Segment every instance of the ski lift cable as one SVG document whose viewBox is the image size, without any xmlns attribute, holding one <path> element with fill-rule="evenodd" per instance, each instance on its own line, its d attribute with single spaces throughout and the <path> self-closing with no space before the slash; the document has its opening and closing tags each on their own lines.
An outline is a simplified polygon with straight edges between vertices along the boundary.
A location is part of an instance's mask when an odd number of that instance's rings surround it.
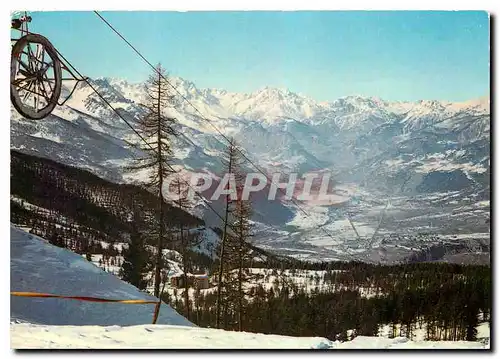
<svg viewBox="0 0 500 359">
<path fill-rule="evenodd" d="M 96 11 L 94 11 L 96 15 L 112 29 L 120 38 L 126 42 L 128 46 L 132 48 L 154 71 L 159 73 L 160 75 L 173 89 L 182 98 L 195 110 L 195 112 L 199 113 L 201 118 L 209 123 L 225 140 L 229 142 L 229 139 L 209 120 L 205 117 L 203 115 L 186 97 L 179 92 L 175 86 L 174 86 L 160 73 L 157 70 L 138 50 L 115 29 L 107 20 Z M 240 148 L 237 148 L 237 151 L 255 168 L 269 180 L 273 183 L 272 179 L 263 171 L 252 161 L 242 152 Z M 302 208 L 292 197 L 291 200 L 298 209 L 308 217 L 311 217 L 309 213 Z M 382 213 L 382 217 L 374 234 L 370 239 L 370 247 L 375 236 L 382 222 L 385 211 L 384 207 L 384 213 Z M 335 240 L 333 236 L 323 227 L 319 227 L 326 235 Z M 358 239 L 361 239 L 352 221 L 348 218 L 350 223 L 357 235 Z M 281 188 L 277 188 L 282 192 L 284 192 Z"/>
<path fill-rule="evenodd" d="M 385 214 L 390 202 L 390 200 L 388 200 L 382 212 L 377 226 L 370 239 L 369 245 L 371 249 L 373 242 L 377 234 L 384 219 Z"/>
<path fill-rule="evenodd" d="M 229 138 L 222 133 L 219 128 L 215 125 L 200 112 L 192 102 L 183 95 L 164 75 L 159 72 L 153 64 L 149 61 L 119 32 L 97 11 L 94 11 L 98 17 L 102 19 L 118 36 L 126 42 L 128 46 L 132 48 L 147 64 L 165 80 L 167 84 L 171 86 L 173 90 L 195 110 L 200 116 L 200 118 L 208 122 L 216 131 L 222 137 L 230 144 Z M 262 170 L 251 160 L 248 157 L 245 153 L 244 154 L 238 146 L 236 149 L 249 163 L 269 180 L 273 183 L 267 174 Z M 309 216 L 301 207 L 296 204 L 303 212 L 305 214 Z M 277 189 L 285 193 L 281 188 Z M 292 199 L 293 202 L 293 196 Z"/>
<path fill-rule="evenodd" d="M 349 214 L 346 213 L 346 217 L 348 220 L 358 239 L 361 241 L 362 239 L 352 221 L 349 215 Z"/>
<path fill-rule="evenodd" d="M 135 47 L 117 30 L 97 11 L 93 12 L 114 32 L 141 58 L 157 73 L 165 80 L 167 84 L 171 86 L 173 90 L 195 110 L 199 114 L 200 118 L 208 122 L 214 130 L 230 144 L 230 140 L 217 127 L 198 110 L 194 104 L 187 98 L 162 74 L 158 71 L 154 65 L 143 56 L 139 50 Z M 258 166 L 238 147 L 236 149 L 242 156 L 245 159 L 272 184 L 273 184 L 272 178 L 267 174 Z M 291 200 L 298 209 L 309 218 L 312 216 L 298 204 L 292 196 Z M 335 237 L 323 227 L 317 227 L 320 229 L 330 238 L 335 241 Z M 286 193 L 284 190 L 278 187 L 277 189 L 282 193 Z"/>
<path fill-rule="evenodd" d="M 81 77 L 85 79 L 84 80 L 89 86 L 107 105 L 119 118 L 125 122 L 127 126 L 131 128 L 136 135 L 149 147 L 153 150 L 153 148 L 144 138 L 133 126 L 130 122 L 125 119 L 111 104 L 107 99 L 102 96 L 99 92 L 90 82 L 88 78 L 82 76 L 78 70 L 58 51 L 58 55 Z M 219 214 L 205 197 L 199 192 L 194 189 L 190 183 L 186 180 L 181 179 L 186 185 L 194 191 L 194 192 L 207 206 L 223 223 L 225 219 Z M 170 164 L 166 162 L 166 164 L 171 171 L 176 172 Z M 234 231 L 233 226 L 229 224 L 228 227 L 230 230 Z M 279 231 L 275 226 L 269 226 L 276 231 Z M 170 231 L 171 234 L 179 233 L 179 231 Z M 184 134 L 179 133 L 187 139 Z"/>
<path fill-rule="evenodd" d="M 80 76 L 85 79 L 84 80 L 89 86 L 99 97 L 102 100 L 107 104 L 120 119 L 124 121 L 141 140 L 148 146 L 152 149 L 153 148 L 144 138 L 132 125 L 129 121 L 128 121 L 112 106 L 108 100 L 101 95 L 88 79 L 83 77 L 77 69 L 57 50 L 59 56 Z M 208 207 L 222 220 L 224 219 L 199 192 L 194 189 L 188 181 L 184 180 L 185 183 L 189 186 L 199 198 L 203 200 Z M 166 163 L 170 170 L 176 172 L 170 164 Z"/>
</svg>

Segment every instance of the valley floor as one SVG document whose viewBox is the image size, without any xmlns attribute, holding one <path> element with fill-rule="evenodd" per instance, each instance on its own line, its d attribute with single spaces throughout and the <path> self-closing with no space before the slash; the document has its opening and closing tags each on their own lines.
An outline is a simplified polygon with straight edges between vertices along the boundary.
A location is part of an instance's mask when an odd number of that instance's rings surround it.
<svg viewBox="0 0 500 359">
<path fill-rule="evenodd" d="M 293 337 L 241 332 L 236 332 L 213 329 L 168 325 L 142 325 L 122 327 L 118 326 L 57 326 L 37 325 L 25 323 L 11 323 L 11 348 L 16 349 L 134 349 L 489 349 L 489 344 L 478 342 L 456 341 L 412 341 L 403 337 L 399 337 L 391 339 L 380 337 L 367 337 L 359 336 L 348 342 L 333 342 L 327 339 L 318 337 Z"/>
</svg>

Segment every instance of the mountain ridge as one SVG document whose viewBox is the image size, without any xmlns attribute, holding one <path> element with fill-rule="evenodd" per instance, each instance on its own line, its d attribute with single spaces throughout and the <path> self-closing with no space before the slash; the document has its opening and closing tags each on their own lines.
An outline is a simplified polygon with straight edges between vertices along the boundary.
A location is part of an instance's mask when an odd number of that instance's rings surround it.
<svg viewBox="0 0 500 359">
<path fill-rule="evenodd" d="M 229 91 L 225 89 L 216 87 L 209 87 L 199 88 L 191 81 L 178 76 L 173 77 L 169 77 L 169 81 L 176 85 L 191 89 L 195 89 L 196 93 L 209 94 L 213 93 L 221 95 L 238 96 L 244 99 L 256 96 L 263 93 L 278 93 L 282 95 L 289 95 L 293 97 L 297 97 L 308 100 L 323 106 L 334 103 L 339 100 L 343 100 L 354 99 L 362 101 L 369 101 L 380 104 L 404 105 L 408 104 L 425 104 L 430 105 L 435 104 L 460 105 L 464 106 L 469 105 L 475 106 L 479 105 L 485 109 L 489 109 L 489 96 L 487 95 L 476 97 L 463 101 L 437 100 L 427 99 L 413 100 L 386 100 L 376 95 L 370 96 L 365 96 L 357 94 L 351 94 L 342 96 L 329 100 L 317 100 L 300 92 L 296 92 L 284 87 L 276 87 L 265 85 L 251 92 L 247 92 Z M 96 77 L 94 81 L 101 80 L 106 80 L 112 87 L 123 83 L 127 86 L 136 87 L 143 86 L 144 82 L 130 81 L 122 78 L 114 77 L 103 77 Z"/>
<path fill-rule="evenodd" d="M 359 241 L 349 224 L 341 221 L 343 211 L 352 212 L 353 219 L 373 231 L 378 221 L 368 212 L 383 210 L 372 204 L 401 194 L 399 210 L 410 216 L 413 197 L 418 196 L 445 196 L 447 192 L 459 191 L 464 202 L 455 208 L 468 208 L 476 197 L 482 201 L 489 200 L 489 156 L 490 128 L 489 97 L 457 103 L 438 101 L 390 102 L 374 97 L 346 96 L 330 102 L 318 102 L 286 90 L 267 87 L 250 94 L 240 94 L 218 89 L 198 89 L 193 82 L 174 77 L 169 80 L 190 103 L 179 97 L 175 107 L 167 109 L 177 120 L 177 129 L 183 135 L 173 140 L 174 166 L 188 172 L 220 173 L 223 169 L 220 160 L 227 144 L 219 131 L 226 136 L 234 136 L 250 159 L 263 171 L 305 174 L 312 171 L 331 172 L 340 190 L 359 200 L 347 201 L 345 209 L 329 209 L 327 225 L 339 240 L 352 246 Z M 143 174 L 124 174 L 123 167 L 142 153 L 127 144 L 140 141 L 131 130 L 85 83 L 81 83 L 65 106 L 56 108 L 52 114 L 42 121 L 31 121 L 21 118 L 15 111 L 11 111 L 11 148 L 87 169 L 104 178 L 120 182 L 142 182 Z M 143 84 L 132 84 L 122 79 L 99 78 L 89 81 L 134 128 L 145 110 L 141 107 Z M 299 226 L 304 221 L 290 220 L 290 211 L 298 216 L 297 208 L 287 202 L 268 213 L 281 219 L 270 223 L 290 230 L 277 247 L 296 248 L 324 242 L 325 236 L 309 225 Z M 264 234 L 255 242 L 267 245 L 265 237 L 270 237 L 268 224 L 260 222 L 258 230 Z M 400 214 L 390 213 L 385 222 L 407 223 L 409 219 L 397 219 Z M 343 253 L 330 242 L 329 258 L 337 258 Z M 377 235 L 382 236 L 391 229 L 389 223 L 384 223 Z M 489 218 L 489 205 L 481 208 L 480 218 Z M 420 210 L 425 213 L 433 211 L 422 203 Z M 256 172 L 248 162 L 244 172 Z M 406 229 L 411 232 L 421 230 L 419 225 Z M 458 235 L 465 230 L 463 226 L 456 224 Z M 484 233 L 484 225 L 477 225 L 475 230 Z M 320 256 L 326 246 L 316 246 Z M 455 209 L 453 199 L 449 205 Z M 449 225 L 443 222 L 443 229 Z"/>
</svg>

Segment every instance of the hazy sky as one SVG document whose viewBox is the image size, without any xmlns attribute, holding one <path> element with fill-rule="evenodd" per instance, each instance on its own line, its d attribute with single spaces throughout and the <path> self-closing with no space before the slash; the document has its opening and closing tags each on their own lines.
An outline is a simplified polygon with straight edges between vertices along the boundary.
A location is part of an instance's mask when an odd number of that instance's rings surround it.
<svg viewBox="0 0 500 359">
<path fill-rule="evenodd" d="M 487 95 L 489 91 L 489 21 L 487 12 L 362 12 L 102 12 L 103 16 L 112 24 L 153 63 L 161 62 L 171 74 L 194 82 L 198 88 L 213 87 L 239 92 L 253 92 L 265 86 L 284 87 L 322 101 L 331 100 L 348 95 L 377 96 L 387 100 L 410 100 L 431 99 L 461 101 Z M 83 73 L 89 76 L 122 77 L 134 82 L 145 80 L 151 69 L 92 12 L 32 12 L 31 30 L 43 34 Z"/>
</svg>

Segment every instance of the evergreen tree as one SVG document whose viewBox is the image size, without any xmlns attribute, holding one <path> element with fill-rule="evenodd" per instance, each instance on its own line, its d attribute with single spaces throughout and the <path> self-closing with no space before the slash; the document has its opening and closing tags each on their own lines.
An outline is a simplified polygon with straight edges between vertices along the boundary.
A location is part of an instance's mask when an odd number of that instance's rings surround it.
<svg viewBox="0 0 500 359">
<path fill-rule="evenodd" d="M 233 214 L 234 219 L 231 227 L 232 227 L 234 234 L 230 235 L 227 247 L 228 269 L 227 283 L 232 283 L 234 288 L 236 301 L 235 306 L 237 312 L 238 330 L 243 331 L 243 318 L 246 293 L 244 289 L 246 283 L 250 281 L 251 277 L 248 266 L 251 261 L 253 254 L 248 244 L 251 234 L 251 226 L 250 222 L 251 214 L 251 204 L 250 200 L 244 200 L 241 195 L 242 193 L 244 177 L 239 169 L 235 169 L 238 198 L 235 202 Z"/>
<path fill-rule="evenodd" d="M 139 210 L 134 204 L 130 223 L 131 227 L 130 234 L 130 241 L 127 248 L 123 248 L 123 255 L 124 259 L 119 274 L 122 279 L 142 290 L 147 288 L 147 281 L 146 276 L 151 268 L 149 264 L 149 254 L 146 248 L 144 239 L 141 233 L 141 222 Z"/>
<path fill-rule="evenodd" d="M 166 113 L 174 104 L 174 99 L 166 79 L 166 71 L 158 64 L 155 72 L 149 78 L 145 86 L 146 93 L 145 108 L 146 112 L 138 121 L 139 130 L 142 136 L 146 140 L 147 144 L 142 141 L 139 144 L 140 149 L 145 153 L 145 157 L 139 159 L 137 164 L 131 167 L 132 170 L 147 170 L 149 175 L 146 187 L 158 196 L 157 229 L 150 234 L 157 238 L 154 283 L 154 295 L 158 298 L 160 294 L 161 272 L 163 261 L 162 257 L 165 246 L 166 234 L 165 216 L 166 210 L 163 192 L 163 186 L 167 177 L 173 170 L 170 164 L 172 156 L 172 140 L 177 134 L 174 129 L 175 119 Z"/>
<path fill-rule="evenodd" d="M 183 278 L 184 290 L 183 294 L 184 298 L 185 316 L 189 321 L 190 315 L 189 292 L 189 279 L 188 275 L 191 269 L 189 265 L 190 259 L 189 257 L 193 247 L 201 243 L 202 239 L 198 236 L 189 233 L 184 226 L 183 221 L 177 219 L 179 224 L 179 242 L 180 252 L 182 257 L 181 262 L 183 273 Z M 174 192 L 177 197 L 173 200 L 173 204 L 182 211 L 188 211 L 192 208 L 192 204 L 187 195 L 189 190 L 187 183 L 177 174 L 170 185 L 174 187 Z"/>
</svg>

